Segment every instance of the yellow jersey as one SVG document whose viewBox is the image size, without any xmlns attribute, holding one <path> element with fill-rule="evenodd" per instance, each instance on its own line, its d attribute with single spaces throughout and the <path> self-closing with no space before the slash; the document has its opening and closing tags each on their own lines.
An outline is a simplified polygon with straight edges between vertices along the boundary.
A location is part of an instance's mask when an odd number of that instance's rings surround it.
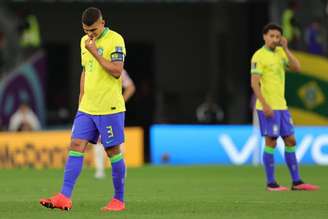
<svg viewBox="0 0 328 219">
<path fill-rule="evenodd" d="M 93 115 L 102 115 L 118 113 L 125 111 L 125 105 L 122 93 L 122 78 L 116 78 L 110 74 L 105 70 L 85 47 L 85 42 L 88 38 L 87 34 L 81 38 L 81 63 L 85 73 L 84 88 L 84 93 L 79 106 L 79 111 L 81 111 Z M 112 62 L 116 61 L 120 61 L 124 62 L 126 52 L 124 40 L 122 36 L 116 32 L 106 27 L 97 39 L 95 43 L 99 54 L 105 58 Z"/>
<path fill-rule="evenodd" d="M 251 74 L 257 74 L 261 75 L 260 83 L 261 89 L 262 94 L 264 98 L 273 110 L 283 110 L 287 109 L 287 104 L 285 98 L 285 70 L 288 66 L 288 58 L 285 52 L 282 47 L 277 47 L 274 51 L 264 46 L 255 52 L 252 58 L 251 63 Z M 258 99 L 256 102 L 256 109 L 262 110 L 262 106 Z"/>
</svg>

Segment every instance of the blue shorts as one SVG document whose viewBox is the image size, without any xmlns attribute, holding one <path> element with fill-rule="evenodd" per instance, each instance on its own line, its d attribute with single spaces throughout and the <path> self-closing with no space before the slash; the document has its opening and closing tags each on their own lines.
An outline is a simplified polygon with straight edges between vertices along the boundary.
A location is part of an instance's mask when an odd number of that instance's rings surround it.
<svg viewBox="0 0 328 219">
<path fill-rule="evenodd" d="M 80 139 L 87 140 L 92 143 L 96 144 L 100 134 L 101 138 L 101 142 L 105 148 L 114 146 L 119 145 L 124 142 L 124 121 L 125 113 L 123 112 L 114 114 L 102 115 L 92 115 L 79 111 L 76 115 L 73 123 L 72 134 L 72 139 Z"/>
<path fill-rule="evenodd" d="M 294 129 L 292 120 L 290 114 L 288 110 L 273 110 L 274 114 L 272 117 L 266 117 L 263 112 L 264 111 L 258 110 L 257 109 L 258 119 L 259 117 L 259 122 L 261 134 L 262 136 L 277 137 L 282 136 L 280 137 L 285 137 L 289 136 L 294 135 Z"/>
</svg>

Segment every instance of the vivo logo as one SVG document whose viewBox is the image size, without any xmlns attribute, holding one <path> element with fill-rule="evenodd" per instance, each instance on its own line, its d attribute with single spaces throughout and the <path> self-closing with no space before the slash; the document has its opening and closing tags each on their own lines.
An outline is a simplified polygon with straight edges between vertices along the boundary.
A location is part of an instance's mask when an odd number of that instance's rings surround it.
<svg viewBox="0 0 328 219">
<path fill-rule="evenodd" d="M 228 156 L 231 162 L 236 165 L 240 165 L 245 164 L 250 157 L 258 157 L 254 160 L 260 161 L 261 152 L 263 151 L 263 143 L 258 135 L 250 135 L 250 136 L 239 151 L 238 148 L 234 142 L 231 136 L 227 134 L 222 134 L 218 136 L 218 142 Z M 328 147 L 328 135 L 325 134 L 321 135 L 315 136 L 308 134 L 302 137 L 298 142 L 296 154 L 299 162 L 303 159 L 308 152 L 309 152 L 314 163 L 322 165 L 328 165 L 328 154 L 323 151 L 323 147 Z M 284 144 L 282 140 L 278 140 L 277 149 L 283 158 L 284 152 Z"/>
</svg>

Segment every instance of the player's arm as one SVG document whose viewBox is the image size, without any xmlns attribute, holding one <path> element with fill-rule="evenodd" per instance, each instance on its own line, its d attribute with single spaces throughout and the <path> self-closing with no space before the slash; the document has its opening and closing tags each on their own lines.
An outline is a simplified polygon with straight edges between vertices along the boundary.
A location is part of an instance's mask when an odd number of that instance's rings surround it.
<svg viewBox="0 0 328 219">
<path fill-rule="evenodd" d="M 284 37 L 282 37 L 280 43 L 284 50 L 287 56 L 288 60 L 288 68 L 292 71 L 296 72 L 300 72 L 301 70 L 301 66 L 299 61 L 292 53 L 289 49 L 288 46 L 288 42 L 286 38 Z"/>
<path fill-rule="evenodd" d="M 273 116 L 273 112 L 270 106 L 266 101 L 263 95 L 262 94 L 260 86 L 260 82 L 261 76 L 260 74 L 256 74 L 252 73 L 251 78 L 251 86 L 253 91 L 257 98 L 260 102 L 263 108 L 263 111 L 265 115 L 269 117 Z"/>
<path fill-rule="evenodd" d="M 80 81 L 80 88 L 79 99 L 79 103 L 81 102 L 84 92 L 84 85 L 85 77 L 85 73 L 84 68 L 81 74 Z"/>
<path fill-rule="evenodd" d="M 129 84 L 124 90 L 123 93 L 123 97 L 126 103 L 128 100 L 128 99 L 130 99 L 130 97 L 134 94 L 136 89 L 134 83 Z"/>
<path fill-rule="evenodd" d="M 95 40 L 88 38 L 85 42 L 85 47 L 94 57 L 98 62 L 108 73 L 117 78 L 119 78 L 123 69 L 124 65 L 124 62 L 122 61 L 110 61 L 104 58 L 102 55 L 98 54 L 98 52 L 95 44 Z"/>
<path fill-rule="evenodd" d="M 132 79 L 129 76 L 125 70 L 123 70 L 122 74 L 122 78 L 123 92 L 123 97 L 125 102 L 127 102 L 130 98 L 135 92 L 136 88 L 134 83 Z"/>
</svg>

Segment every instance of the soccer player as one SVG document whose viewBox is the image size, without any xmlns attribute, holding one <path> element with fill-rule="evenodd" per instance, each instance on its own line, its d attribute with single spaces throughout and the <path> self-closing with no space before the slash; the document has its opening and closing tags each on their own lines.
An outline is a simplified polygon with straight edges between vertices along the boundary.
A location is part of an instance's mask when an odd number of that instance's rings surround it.
<svg viewBox="0 0 328 219">
<path fill-rule="evenodd" d="M 251 60 L 251 86 L 257 98 L 256 107 L 259 119 L 261 135 L 265 137 L 265 146 L 263 156 L 263 161 L 265 169 L 267 181 L 267 191 L 285 191 L 289 189 L 278 184 L 275 178 L 274 171 L 274 150 L 276 146 L 278 137 L 282 137 L 285 144 L 285 158 L 292 180 L 292 190 L 316 190 L 320 187 L 313 185 L 304 183 L 301 179 L 299 172 L 295 151 L 296 141 L 294 135 L 294 130 L 291 117 L 288 110 L 284 94 L 285 86 L 285 69 L 287 68 L 297 73 L 301 69 L 299 61 L 297 59 L 288 48 L 288 43 L 285 37 L 281 36 L 283 32 L 281 27 L 275 24 L 270 23 L 265 26 L 263 30 L 263 37 L 265 44 L 263 47 L 256 51 Z"/>
<path fill-rule="evenodd" d="M 104 148 L 100 141 L 98 139 L 98 143 L 94 145 L 93 149 L 94 149 L 95 169 L 95 178 L 99 179 L 103 179 L 105 177 L 104 158 L 104 152 L 103 148 Z M 136 89 L 133 81 L 125 69 L 123 69 L 123 71 L 121 75 L 122 80 L 123 94 L 124 101 L 127 102 L 130 98 L 134 94 Z"/>
<path fill-rule="evenodd" d="M 104 211 L 121 211 L 125 209 L 124 196 L 125 173 L 126 169 L 124 160 L 119 146 L 124 142 L 124 119 L 125 105 L 122 93 L 122 87 L 121 74 L 123 70 L 124 60 L 126 54 L 124 41 L 121 35 L 105 26 L 101 11 L 93 6 L 85 10 L 82 15 L 82 26 L 86 35 L 81 38 L 81 60 L 83 69 L 80 82 L 80 89 L 79 108 L 73 124 L 71 143 L 69 149 L 68 158 L 65 167 L 63 185 L 60 193 L 50 198 L 45 198 L 40 200 L 40 204 L 49 208 L 56 208 L 67 210 L 72 208 L 71 194 L 76 181 L 81 171 L 83 163 L 83 154 L 87 146 L 88 142 L 95 144 L 100 136 L 112 166 L 112 179 L 115 193 L 113 197 L 106 206 L 101 209 Z"/>
</svg>

